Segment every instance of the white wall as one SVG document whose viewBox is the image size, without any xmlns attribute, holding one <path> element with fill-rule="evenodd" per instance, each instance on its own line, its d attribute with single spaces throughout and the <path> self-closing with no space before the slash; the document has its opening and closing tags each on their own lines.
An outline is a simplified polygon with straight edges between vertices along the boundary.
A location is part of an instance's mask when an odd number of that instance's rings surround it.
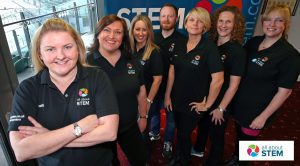
<svg viewBox="0 0 300 166">
<path fill-rule="evenodd" d="M 290 29 L 288 33 L 288 40 L 300 53 L 300 37 L 299 33 L 300 23 L 300 5 L 298 5 L 298 10 L 297 8 L 295 16 L 292 16 L 291 24 Z M 254 36 L 258 35 L 262 35 L 263 34 L 262 30 L 261 21 L 260 23 L 261 17 L 263 15 L 259 15 L 259 16 L 254 33 Z"/>
</svg>

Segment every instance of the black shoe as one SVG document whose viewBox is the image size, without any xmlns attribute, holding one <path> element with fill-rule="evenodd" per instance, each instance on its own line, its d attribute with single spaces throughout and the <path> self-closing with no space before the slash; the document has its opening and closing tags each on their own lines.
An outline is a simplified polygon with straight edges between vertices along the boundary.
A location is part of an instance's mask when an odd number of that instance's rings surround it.
<svg viewBox="0 0 300 166">
<path fill-rule="evenodd" d="M 180 165 L 180 159 L 179 155 L 175 155 L 175 156 L 171 158 L 171 159 L 167 161 L 166 166 L 175 166 Z"/>
</svg>

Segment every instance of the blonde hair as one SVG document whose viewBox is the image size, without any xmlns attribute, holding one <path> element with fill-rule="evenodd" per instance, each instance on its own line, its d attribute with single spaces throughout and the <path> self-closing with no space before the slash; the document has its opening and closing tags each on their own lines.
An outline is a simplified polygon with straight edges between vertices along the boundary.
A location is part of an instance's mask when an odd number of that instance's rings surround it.
<svg viewBox="0 0 300 166">
<path fill-rule="evenodd" d="M 42 70 L 46 68 L 46 67 L 42 60 L 40 56 L 41 54 L 40 46 L 42 37 L 47 33 L 50 32 L 56 31 L 65 32 L 69 33 L 76 43 L 79 54 L 79 58 L 77 62 L 77 64 L 84 66 L 88 66 L 86 62 L 86 50 L 83 41 L 80 36 L 74 28 L 63 20 L 59 18 L 50 18 L 52 19 L 48 19 L 42 26 L 41 25 L 35 33 L 35 35 L 31 43 L 32 62 L 37 73 Z"/>
<path fill-rule="evenodd" d="M 197 19 L 199 19 L 204 25 L 204 30 L 202 34 L 206 33 L 208 30 L 209 32 L 209 30 L 211 26 L 211 22 L 210 15 L 207 10 L 201 7 L 198 7 L 191 9 L 187 15 L 184 21 L 184 23 L 185 25 L 187 21 L 190 16 L 193 15 L 197 17 Z"/>
<path fill-rule="evenodd" d="M 145 23 L 148 36 L 147 39 L 144 52 L 143 55 L 142 60 L 146 60 L 149 59 L 151 54 L 154 49 L 159 49 L 159 48 L 154 42 L 154 34 L 152 25 L 150 20 L 148 16 L 142 15 L 138 15 L 134 17 L 132 22 L 131 24 L 129 38 L 131 49 L 132 52 L 136 52 L 136 43 L 133 33 L 135 25 L 138 21 L 141 21 Z"/>
<path fill-rule="evenodd" d="M 263 15 L 262 20 L 261 18 L 261 22 L 263 25 L 263 21 L 266 20 L 271 12 L 278 12 L 282 17 L 283 18 L 285 27 L 283 32 L 282 35 L 283 37 L 287 39 L 288 37 L 287 33 L 289 29 L 291 21 L 291 11 L 289 6 L 285 5 L 277 5 L 270 7 Z"/>
</svg>

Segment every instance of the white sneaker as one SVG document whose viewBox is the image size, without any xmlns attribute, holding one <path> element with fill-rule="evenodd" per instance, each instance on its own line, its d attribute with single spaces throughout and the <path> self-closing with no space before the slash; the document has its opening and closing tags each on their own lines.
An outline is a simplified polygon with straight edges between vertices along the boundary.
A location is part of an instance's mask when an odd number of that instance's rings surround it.
<svg viewBox="0 0 300 166">
<path fill-rule="evenodd" d="M 195 156 L 201 158 L 204 156 L 204 152 L 199 152 L 197 151 L 192 147 L 190 154 L 193 156 Z"/>
<path fill-rule="evenodd" d="M 151 130 L 151 132 L 149 132 L 150 141 L 155 141 L 160 139 L 161 138 L 159 132 L 158 134 L 154 134 Z"/>
</svg>

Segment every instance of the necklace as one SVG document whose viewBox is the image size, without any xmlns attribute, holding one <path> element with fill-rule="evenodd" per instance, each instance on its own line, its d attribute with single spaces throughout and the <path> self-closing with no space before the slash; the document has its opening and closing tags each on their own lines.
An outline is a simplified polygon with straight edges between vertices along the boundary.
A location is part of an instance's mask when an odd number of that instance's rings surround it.
<svg viewBox="0 0 300 166">
<path fill-rule="evenodd" d="M 259 46 L 259 50 L 263 50 L 269 48 L 272 44 L 271 45 L 267 44 L 266 43 L 264 39 Z"/>
</svg>

